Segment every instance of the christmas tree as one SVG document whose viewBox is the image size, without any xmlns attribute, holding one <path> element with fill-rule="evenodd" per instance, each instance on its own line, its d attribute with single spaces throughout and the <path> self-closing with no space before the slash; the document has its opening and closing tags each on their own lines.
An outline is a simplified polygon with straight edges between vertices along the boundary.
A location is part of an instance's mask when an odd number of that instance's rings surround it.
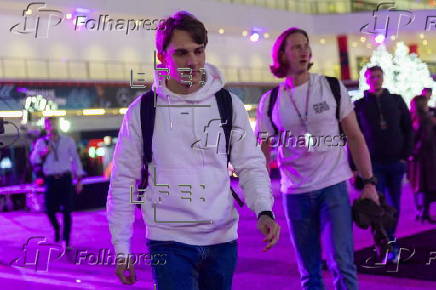
<svg viewBox="0 0 436 290">
<path fill-rule="evenodd" d="M 363 91 L 369 89 L 364 74 L 367 68 L 378 64 L 384 70 L 384 80 L 383 87 L 388 89 L 392 93 L 401 94 L 407 105 L 410 106 L 410 102 L 413 97 L 421 93 L 422 89 L 425 87 L 433 88 L 434 92 L 436 89 L 436 84 L 433 80 L 426 64 L 414 53 L 409 54 L 409 48 L 402 42 L 397 43 L 394 55 L 389 53 L 384 45 L 378 46 L 374 51 L 369 62 L 363 66 L 359 74 L 359 94 L 357 95 L 363 96 Z M 433 105 L 432 100 L 429 104 Z"/>
</svg>

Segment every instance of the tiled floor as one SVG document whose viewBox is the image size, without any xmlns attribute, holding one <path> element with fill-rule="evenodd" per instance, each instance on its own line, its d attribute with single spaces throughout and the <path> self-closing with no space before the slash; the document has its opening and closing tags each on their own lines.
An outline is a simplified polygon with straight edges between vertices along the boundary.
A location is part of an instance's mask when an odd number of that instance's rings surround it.
<svg viewBox="0 0 436 290">
<path fill-rule="evenodd" d="M 57 289 L 72 288 L 95 289 L 153 289 L 149 265 L 141 265 L 137 267 L 138 282 L 132 286 L 124 286 L 120 284 L 114 274 L 114 266 L 92 265 L 93 261 L 77 264 L 79 250 L 97 253 L 99 249 L 111 249 L 110 237 L 104 209 L 94 211 L 74 213 L 73 236 L 72 245 L 74 250 L 70 254 L 57 258 L 58 252 L 54 251 L 47 270 L 44 265 L 38 265 L 38 271 L 28 266 L 24 267 L 12 267 L 8 264 L 13 260 L 24 256 L 23 245 L 32 236 L 46 236 L 51 243 L 52 233 L 45 215 L 41 213 L 14 212 L 0 214 L 0 289 Z M 282 227 L 282 233 L 281 240 L 273 249 L 266 253 L 262 252 L 263 244 L 261 235 L 256 231 L 254 214 L 246 208 L 240 209 L 239 242 L 239 256 L 237 272 L 234 278 L 234 289 L 267 289 L 271 290 L 300 289 L 299 282 L 299 276 L 281 204 L 281 198 L 278 192 L 278 180 L 273 182 L 276 201 L 275 206 L 278 221 Z M 385 290 L 396 289 L 436 289 L 436 282 L 421 281 L 366 275 L 359 275 L 360 289 L 381 289 Z M 414 220 L 414 206 L 412 196 L 409 187 L 404 185 L 403 204 L 398 236 L 411 235 L 433 227 L 419 224 Z M 145 227 L 139 212 L 137 212 L 133 242 L 133 250 L 138 253 L 146 253 L 145 242 Z M 371 237 L 368 232 L 358 229 L 354 231 L 355 248 L 359 249 L 371 245 Z M 325 271 L 324 275 L 327 289 L 333 289 L 331 274 Z M 351 198 L 355 197 L 356 193 L 351 192 Z"/>
</svg>

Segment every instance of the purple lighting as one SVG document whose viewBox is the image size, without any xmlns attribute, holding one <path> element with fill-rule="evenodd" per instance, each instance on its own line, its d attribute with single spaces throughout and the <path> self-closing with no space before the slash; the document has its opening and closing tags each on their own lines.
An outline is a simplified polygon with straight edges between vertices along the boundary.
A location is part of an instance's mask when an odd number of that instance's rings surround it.
<svg viewBox="0 0 436 290">
<path fill-rule="evenodd" d="M 90 10 L 85 8 L 76 8 L 76 12 L 80 13 L 84 13 L 87 14 L 85 13 L 90 13 Z"/>
</svg>

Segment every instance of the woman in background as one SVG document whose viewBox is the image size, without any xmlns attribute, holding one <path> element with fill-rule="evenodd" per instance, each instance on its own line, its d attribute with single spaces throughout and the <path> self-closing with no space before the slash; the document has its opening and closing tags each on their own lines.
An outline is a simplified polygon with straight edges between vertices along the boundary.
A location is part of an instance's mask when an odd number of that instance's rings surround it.
<svg viewBox="0 0 436 290">
<path fill-rule="evenodd" d="M 436 224 L 435 220 L 431 219 L 429 212 L 430 203 L 436 199 L 436 123 L 429 113 L 428 100 L 425 95 L 417 95 L 411 102 L 411 112 L 414 134 L 414 148 L 413 153 L 409 161 L 409 171 L 408 173 L 410 182 L 415 193 L 415 200 L 418 211 L 417 217 L 422 223 L 426 221 L 432 224 Z"/>
</svg>

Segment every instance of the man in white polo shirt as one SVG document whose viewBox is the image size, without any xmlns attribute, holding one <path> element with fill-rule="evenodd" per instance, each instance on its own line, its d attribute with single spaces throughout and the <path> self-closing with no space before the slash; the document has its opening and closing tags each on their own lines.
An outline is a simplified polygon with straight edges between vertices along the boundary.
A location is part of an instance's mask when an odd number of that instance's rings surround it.
<svg viewBox="0 0 436 290">
<path fill-rule="evenodd" d="M 365 185 L 362 197 L 369 198 L 378 203 L 368 150 L 354 114 L 353 105 L 344 86 L 336 80 L 336 98 L 333 92 L 333 87 L 323 75 L 309 73 L 311 54 L 308 36 L 305 31 L 297 28 L 290 28 L 282 33 L 275 42 L 273 49 L 273 64 L 270 71 L 279 78 L 287 78 L 279 86 L 263 95 L 258 108 L 256 133 L 269 162 L 271 145 L 278 144 L 278 164 L 281 175 L 281 190 L 283 194 L 283 203 L 300 270 L 302 288 L 307 289 L 324 289 L 321 274 L 321 232 L 325 233 L 327 238 L 324 247 L 335 278 L 336 289 L 357 289 L 358 285 L 355 266 L 353 262 L 352 218 L 345 180 L 353 175 L 348 165 L 344 146 L 345 140 L 340 133 L 340 124 L 346 136 L 351 152 Z M 270 137 L 277 133 L 282 137 L 274 142 Z M 337 103 L 341 105 L 336 113 Z"/>
</svg>

